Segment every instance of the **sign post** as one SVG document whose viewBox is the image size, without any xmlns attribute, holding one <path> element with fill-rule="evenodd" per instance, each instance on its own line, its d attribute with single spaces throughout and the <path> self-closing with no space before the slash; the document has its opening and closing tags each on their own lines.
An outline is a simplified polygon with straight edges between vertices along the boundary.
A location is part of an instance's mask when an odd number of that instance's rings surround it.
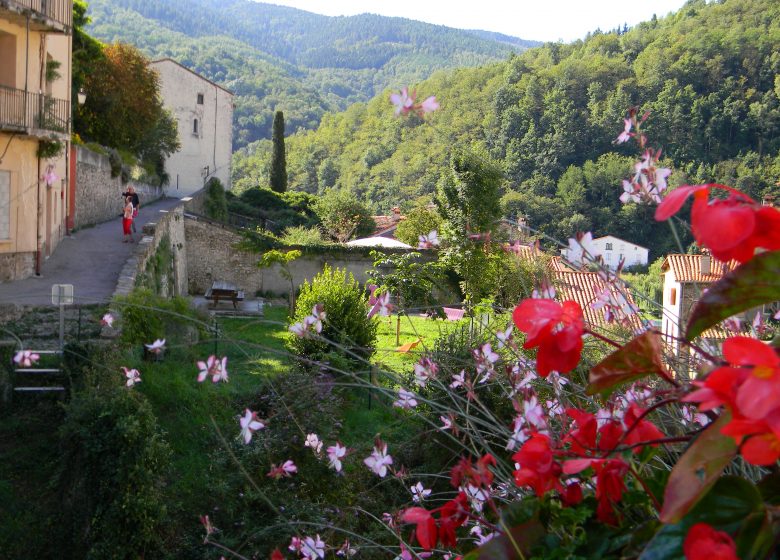
<svg viewBox="0 0 780 560">
<path fill-rule="evenodd" d="M 72 284 L 54 284 L 52 287 L 52 305 L 59 305 L 60 315 L 59 335 L 60 343 L 60 350 L 64 351 L 64 309 L 65 305 L 72 305 L 74 302 L 74 288 Z"/>
</svg>

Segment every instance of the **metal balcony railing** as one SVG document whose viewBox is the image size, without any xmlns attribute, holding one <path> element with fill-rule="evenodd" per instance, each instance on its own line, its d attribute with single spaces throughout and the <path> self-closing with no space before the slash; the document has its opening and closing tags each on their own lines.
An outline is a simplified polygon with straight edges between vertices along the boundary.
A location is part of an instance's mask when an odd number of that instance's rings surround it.
<svg viewBox="0 0 780 560">
<path fill-rule="evenodd" d="M 55 98 L 51 96 L 0 86 L 0 129 L 17 131 L 27 134 L 49 133 L 53 132 L 65 134 L 70 134 L 70 105 L 67 100 Z"/>
<path fill-rule="evenodd" d="M 73 6 L 73 0 L 0 0 L 0 8 L 6 8 L 14 11 L 18 13 L 29 12 L 40 19 L 48 20 L 59 24 L 68 29 L 72 28 Z"/>
</svg>

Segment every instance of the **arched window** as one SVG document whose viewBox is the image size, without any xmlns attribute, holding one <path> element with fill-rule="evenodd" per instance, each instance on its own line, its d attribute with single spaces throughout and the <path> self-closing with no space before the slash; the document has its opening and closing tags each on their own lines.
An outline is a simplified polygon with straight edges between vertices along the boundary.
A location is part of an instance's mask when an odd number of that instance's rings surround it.
<svg viewBox="0 0 780 560">
<path fill-rule="evenodd" d="M 193 133 L 194 135 L 198 135 L 199 133 L 199 121 L 196 117 L 193 122 Z"/>
</svg>

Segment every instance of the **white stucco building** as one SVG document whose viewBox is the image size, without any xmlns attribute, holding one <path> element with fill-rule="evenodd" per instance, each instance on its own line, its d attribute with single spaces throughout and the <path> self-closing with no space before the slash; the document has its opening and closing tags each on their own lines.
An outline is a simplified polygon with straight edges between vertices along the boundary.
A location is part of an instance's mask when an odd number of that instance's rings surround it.
<svg viewBox="0 0 780 560">
<path fill-rule="evenodd" d="M 187 196 L 201 189 L 209 178 L 216 177 L 222 182 L 226 190 L 230 189 L 232 145 L 233 93 L 169 58 L 165 58 L 149 63 L 160 74 L 160 91 L 164 106 L 171 111 L 178 124 L 179 140 L 182 147 L 167 160 L 165 167 L 170 179 L 166 194 L 179 198 Z"/>
<path fill-rule="evenodd" d="M 594 239 L 592 242 L 595 254 L 600 254 L 603 258 L 604 263 L 610 270 L 616 270 L 621 260 L 624 260 L 624 269 L 634 266 L 647 265 L 648 261 L 648 249 L 616 237 L 609 235 Z M 561 249 L 561 255 L 569 262 L 576 265 L 582 264 L 579 260 L 582 256 L 572 252 L 571 249 Z"/>
</svg>

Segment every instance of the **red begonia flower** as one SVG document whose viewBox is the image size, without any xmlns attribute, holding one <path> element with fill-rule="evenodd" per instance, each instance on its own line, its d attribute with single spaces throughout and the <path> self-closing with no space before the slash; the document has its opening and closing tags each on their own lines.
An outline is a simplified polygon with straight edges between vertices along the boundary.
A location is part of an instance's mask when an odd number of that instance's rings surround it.
<svg viewBox="0 0 780 560">
<path fill-rule="evenodd" d="M 727 533 L 715 530 L 713 527 L 705 523 L 697 523 L 690 528 L 683 544 L 683 550 L 686 560 L 738 560 L 736 545 L 734 541 Z"/>
<path fill-rule="evenodd" d="M 436 522 L 431 513 L 426 509 L 419 507 L 413 507 L 404 511 L 401 517 L 404 522 L 416 524 L 416 535 L 418 543 L 426 550 L 430 550 L 435 547 L 438 540 L 438 532 Z"/>
<path fill-rule="evenodd" d="M 666 220 L 679 211 L 689 196 L 694 195 L 694 201 L 691 213 L 691 224 L 694 237 L 699 245 L 707 247 L 715 258 L 725 262 L 733 259 L 743 263 L 749 261 L 754 256 L 756 248 L 771 250 L 780 250 L 780 212 L 776 208 L 761 205 L 740 191 L 724 185 L 716 184 L 707 184 L 696 186 L 683 186 L 679 187 L 666 196 L 656 210 L 655 217 L 658 221 Z M 709 200 L 710 191 L 714 189 L 728 190 L 729 198 Z"/>
<path fill-rule="evenodd" d="M 720 430 L 722 434 L 732 437 L 740 446 L 740 453 L 746 461 L 754 465 L 765 466 L 773 465 L 780 457 L 780 410 L 777 410 L 762 420 L 754 420 L 738 418 L 731 421 Z"/>
<path fill-rule="evenodd" d="M 537 360 L 537 370 L 540 376 L 545 377 L 552 371 L 563 373 L 573 370 L 579 362 L 583 345 L 582 336 L 584 329 L 584 318 L 582 308 L 575 301 L 566 301 L 561 304 L 553 300 L 529 298 L 522 301 L 513 311 L 513 320 L 517 328 L 528 335 L 523 348 L 538 347 Z"/>
<path fill-rule="evenodd" d="M 625 438 L 623 443 L 627 445 L 637 445 L 633 450 L 635 453 L 639 453 L 643 447 L 636 444 L 665 438 L 664 434 L 651 422 L 645 419 L 640 420 L 633 429 L 631 429 L 639 418 L 645 411 L 635 403 L 631 403 L 624 416 L 623 420 L 627 430 L 631 430 Z M 658 444 L 653 444 L 654 448 Z"/>
<path fill-rule="evenodd" d="M 542 497 L 546 492 L 560 487 L 559 478 L 562 472 L 560 464 L 555 461 L 548 436 L 541 434 L 536 434 L 523 444 L 518 452 L 513 455 L 513 460 L 520 465 L 519 469 L 514 471 L 515 481 L 519 487 L 530 486 L 538 497 Z"/>
</svg>

